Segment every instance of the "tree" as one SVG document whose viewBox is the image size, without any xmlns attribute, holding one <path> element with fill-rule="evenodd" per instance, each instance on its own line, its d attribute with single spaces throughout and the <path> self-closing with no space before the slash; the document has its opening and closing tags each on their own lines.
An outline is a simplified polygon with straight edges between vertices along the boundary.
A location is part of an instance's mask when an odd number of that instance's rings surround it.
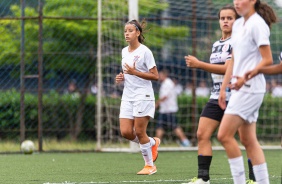
<svg viewBox="0 0 282 184">
<path fill-rule="evenodd" d="M 90 84 L 93 80 L 96 70 L 97 31 L 97 1 L 83 0 L 78 1 L 68 0 L 45 0 L 43 10 L 43 41 L 45 78 L 48 77 L 48 71 L 52 71 L 56 76 L 59 72 L 62 75 L 67 75 L 74 72 L 88 76 L 84 89 L 88 89 Z M 105 66 L 120 62 L 120 52 L 109 52 L 125 45 L 123 34 L 123 26 L 126 21 L 128 12 L 127 1 L 113 0 L 109 1 L 102 1 L 103 11 L 103 18 L 105 18 L 102 24 L 103 33 L 109 33 L 109 30 L 113 40 L 110 42 L 105 34 L 103 40 L 108 40 L 104 45 L 107 49 L 103 49 L 103 64 Z M 0 28 L 1 35 L 0 40 L 0 66 L 18 66 L 20 59 L 20 31 L 21 33 L 20 21 L 10 20 L 2 20 Z M 25 20 L 25 59 L 26 65 L 34 66 L 37 62 L 38 34 L 38 19 Z M 161 48 L 169 38 L 174 36 L 183 37 L 188 36 L 188 28 L 184 26 L 163 27 L 155 23 L 151 23 L 150 28 L 157 32 L 161 31 L 165 34 L 159 35 L 150 34 L 148 37 L 149 41 L 148 46 L 152 48 Z M 159 2 L 159 0 L 143 0 L 139 2 L 140 9 L 140 17 L 147 17 L 154 13 L 159 13 L 169 7 L 167 3 Z M 71 138 L 76 139 L 80 132 L 86 97 L 86 92 L 83 92 L 80 98 L 80 104 L 76 113 L 75 122 L 69 126 L 74 128 L 71 132 Z M 36 7 L 27 5 L 25 12 L 25 17 L 38 17 L 38 12 Z M 19 5 L 12 5 L 10 8 L 12 17 L 20 17 L 20 9 Z M 113 11 L 120 13 L 117 17 L 113 17 Z"/>
</svg>

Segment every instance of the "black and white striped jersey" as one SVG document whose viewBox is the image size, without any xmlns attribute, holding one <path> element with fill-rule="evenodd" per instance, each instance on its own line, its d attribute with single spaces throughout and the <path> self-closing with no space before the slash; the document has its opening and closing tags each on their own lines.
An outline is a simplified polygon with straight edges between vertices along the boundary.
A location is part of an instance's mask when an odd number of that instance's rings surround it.
<svg viewBox="0 0 282 184">
<path fill-rule="evenodd" d="M 232 39 L 228 38 L 224 40 L 219 40 L 214 43 L 212 48 L 212 52 L 210 58 L 210 62 L 211 64 L 215 64 L 224 65 L 226 61 L 231 59 L 232 55 L 232 48 L 230 42 L 230 40 Z M 224 77 L 224 75 L 221 75 L 212 73 L 211 75 L 213 82 L 213 87 L 211 93 L 210 99 L 218 99 L 220 90 Z M 228 90 L 226 94 L 226 99 L 228 102 L 230 95 L 230 90 Z"/>
</svg>

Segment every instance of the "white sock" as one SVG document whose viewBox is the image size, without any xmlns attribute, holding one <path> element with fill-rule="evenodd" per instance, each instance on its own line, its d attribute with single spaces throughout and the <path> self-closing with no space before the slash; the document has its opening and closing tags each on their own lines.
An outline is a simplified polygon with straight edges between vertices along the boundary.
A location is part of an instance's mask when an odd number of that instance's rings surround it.
<svg viewBox="0 0 282 184">
<path fill-rule="evenodd" d="M 131 141 L 136 143 L 139 144 L 139 140 L 137 136 L 132 140 Z"/>
<path fill-rule="evenodd" d="M 256 182 L 259 184 L 269 184 L 269 177 L 268 172 L 267 165 L 268 164 L 264 163 L 259 165 L 254 165 L 253 167 L 254 175 L 255 173 Z"/>
<path fill-rule="evenodd" d="M 151 137 L 149 137 L 151 145 L 152 146 L 154 146 L 156 143 L 156 141 Z"/>
<path fill-rule="evenodd" d="M 149 142 L 145 144 L 140 144 L 140 147 L 142 155 L 146 165 L 150 166 L 154 166 L 153 161 L 151 147 L 151 143 Z"/>
<path fill-rule="evenodd" d="M 243 157 L 241 155 L 240 157 L 229 159 L 228 159 L 230 166 L 231 172 L 233 179 L 234 184 L 245 184 L 246 182 L 245 174 L 244 165 Z"/>
</svg>

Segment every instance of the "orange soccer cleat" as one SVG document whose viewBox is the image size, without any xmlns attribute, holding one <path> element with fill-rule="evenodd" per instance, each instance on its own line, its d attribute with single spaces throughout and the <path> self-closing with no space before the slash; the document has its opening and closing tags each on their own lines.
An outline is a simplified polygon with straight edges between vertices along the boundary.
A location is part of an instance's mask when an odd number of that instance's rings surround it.
<svg viewBox="0 0 282 184">
<path fill-rule="evenodd" d="M 153 166 L 151 166 L 145 165 L 143 169 L 136 174 L 139 175 L 151 175 L 157 172 L 157 169 L 155 165 Z"/>
<path fill-rule="evenodd" d="M 155 162 L 157 160 L 158 156 L 158 148 L 161 142 L 159 138 L 155 137 L 152 139 L 154 139 L 156 143 L 154 144 L 156 145 L 152 146 L 151 150 L 152 148 L 152 154 L 153 162 Z"/>
</svg>

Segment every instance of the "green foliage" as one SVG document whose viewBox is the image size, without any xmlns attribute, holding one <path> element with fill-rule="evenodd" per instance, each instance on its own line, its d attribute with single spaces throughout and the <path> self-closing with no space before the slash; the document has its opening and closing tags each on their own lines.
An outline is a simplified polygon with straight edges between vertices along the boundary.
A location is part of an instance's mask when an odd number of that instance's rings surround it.
<svg viewBox="0 0 282 184">
<path fill-rule="evenodd" d="M 78 98 L 68 94 L 61 95 L 54 91 L 48 93 L 43 95 L 43 129 L 60 129 L 62 130 L 60 134 L 61 138 L 68 136 L 68 131 L 71 126 L 71 122 L 73 122 L 80 103 L 80 98 Z M 263 139 L 278 139 L 281 134 L 281 122 L 282 118 L 281 103 L 282 99 L 273 97 L 266 95 L 265 99 L 260 109 L 260 114 L 257 127 L 258 136 Z M 14 90 L 2 92 L 0 94 L 1 101 L 0 102 L 0 131 L 2 132 L 1 137 L 3 139 L 18 136 L 20 134 L 12 135 L 4 132 L 19 130 L 20 124 L 20 93 Z M 37 108 L 38 102 L 37 95 L 26 93 L 25 98 L 25 115 L 26 127 L 29 132 L 33 132 L 32 135 L 36 138 L 37 132 L 37 117 Z M 192 97 L 183 95 L 178 98 L 179 105 L 178 120 L 186 132 L 192 132 L 192 107 L 191 109 L 192 101 Z M 83 115 L 82 133 L 87 130 L 92 132 L 94 136 L 96 132 L 95 128 L 96 110 L 96 96 L 88 95 L 85 104 L 85 109 Z M 118 124 L 118 117 L 112 118 L 110 115 L 114 114 L 119 115 L 120 98 L 104 98 L 102 103 L 103 105 L 103 125 L 106 131 L 110 129 L 108 126 L 112 121 L 116 124 Z M 196 120 L 198 121 L 201 112 L 209 98 L 198 97 L 196 100 Z M 52 138 L 57 135 L 48 133 L 44 136 L 49 136 Z M 89 138 L 90 134 L 82 134 L 84 135 L 83 139 Z"/>
<path fill-rule="evenodd" d="M 95 72 L 95 61 L 93 61 L 97 48 L 97 20 L 94 19 L 97 17 L 97 1 L 81 0 L 82 1 L 63 0 L 45 0 L 43 8 L 43 16 L 50 17 L 88 18 L 84 20 L 67 19 L 44 19 L 43 24 L 44 54 L 44 60 L 45 61 L 44 67 L 46 70 L 51 69 L 54 71 L 67 72 L 75 72 L 89 74 Z M 20 21 L 8 20 L 0 21 L 1 26 L 0 30 L 1 34 L 0 41 L 0 65 L 19 65 L 20 56 L 20 31 L 21 33 Z M 163 32 L 162 37 L 158 34 L 151 34 L 147 37 L 151 38 L 147 46 L 160 48 L 165 44 L 166 40 L 174 36 L 183 37 L 187 36 L 189 30 L 185 27 L 162 27 L 154 23 L 150 23 L 150 27 L 152 28 L 154 33 Z M 26 52 L 25 57 L 26 64 L 30 64 L 36 60 L 36 54 L 38 47 L 38 20 L 25 20 L 25 38 L 26 42 L 25 47 Z M 103 10 L 102 15 L 105 18 L 118 18 L 125 19 L 124 16 L 128 14 L 128 10 L 127 1 L 102 1 Z M 113 42 L 111 47 L 115 48 L 118 45 L 125 45 L 123 34 L 123 30 L 120 26 L 125 23 L 122 21 L 104 20 L 102 26 L 103 33 L 110 33 L 115 42 Z M 151 14 L 158 13 L 168 8 L 168 3 L 162 2 L 158 0 L 141 0 L 139 3 L 139 10 L 140 17 L 145 17 Z M 38 16 L 37 8 L 33 7 L 27 6 L 25 10 L 25 16 L 30 17 L 34 17 Z M 13 17 L 20 17 L 20 7 L 17 5 L 12 5 L 10 8 Z M 120 52 L 115 54 L 105 55 L 104 61 L 112 61 L 114 60 L 106 57 L 116 58 L 120 58 Z M 49 53 L 57 53 L 59 52 L 65 53 L 54 59 L 54 55 Z M 119 17 L 113 17 L 113 12 L 120 12 Z M 93 20 L 87 20 L 89 18 Z"/>
</svg>

